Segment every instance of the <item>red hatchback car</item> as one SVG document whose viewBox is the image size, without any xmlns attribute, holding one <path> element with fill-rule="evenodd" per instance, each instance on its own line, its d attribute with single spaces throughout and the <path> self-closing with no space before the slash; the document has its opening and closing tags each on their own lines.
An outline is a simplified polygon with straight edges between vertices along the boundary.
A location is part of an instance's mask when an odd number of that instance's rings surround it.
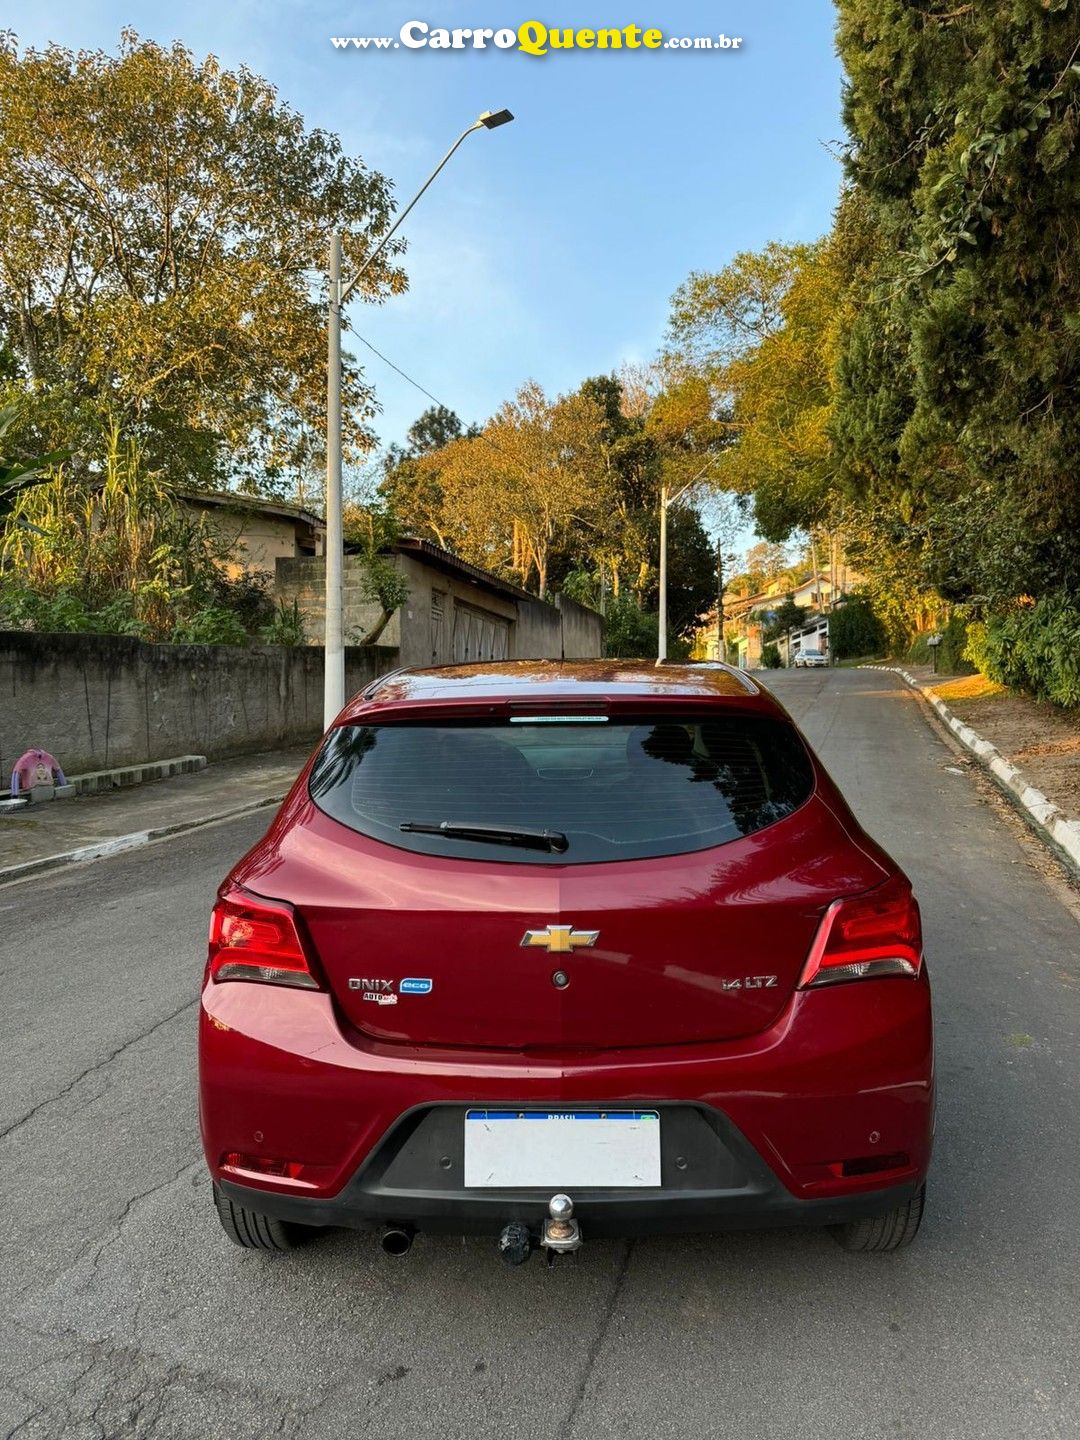
<svg viewBox="0 0 1080 1440">
<path fill-rule="evenodd" d="M 512 1262 L 541 1245 L 551 1258 L 593 1236 L 799 1224 L 833 1227 L 848 1249 L 892 1250 L 913 1240 L 922 1215 L 934 1111 L 931 1003 L 917 906 L 908 879 L 860 827 L 781 705 L 747 675 L 720 665 L 507 662 L 397 673 L 378 680 L 349 704 L 326 735 L 265 836 L 229 874 L 213 910 L 200 1025 L 202 1133 L 219 1216 L 231 1240 L 254 1249 L 286 1249 L 314 1226 L 381 1227 L 386 1250 L 402 1254 L 416 1231 L 489 1233 Z"/>
</svg>

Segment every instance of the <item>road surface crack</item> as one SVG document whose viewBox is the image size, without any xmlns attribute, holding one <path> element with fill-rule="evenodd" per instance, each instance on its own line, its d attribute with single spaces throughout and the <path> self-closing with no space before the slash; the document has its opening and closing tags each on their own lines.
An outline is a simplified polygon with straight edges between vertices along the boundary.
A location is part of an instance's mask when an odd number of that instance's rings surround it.
<svg viewBox="0 0 1080 1440">
<path fill-rule="evenodd" d="M 0 1141 L 5 1140 L 37 1116 L 40 1112 L 65 1099 L 87 1078 L 110 1065 L 130 1049 L 149 1037 L 198 1004 L 198 999 L 188 1001 L 138 1035 L 126 1040 L 109 1054 L 84 1070 L 54 1095 L 42 1100 L 0 1132 Z"/>
<path fill-rule="evenodd" d="M 559 1440 L 568 1440 L 585 1397 L 589 1382 L 613 1322 L 615 1311 L 626 1281 L 635 1242 L 631 1239 L 627 1241 L 625 1251 L 608 1301 L 595 1334 L 589 1346 L 583 1368 L 568 1412 L 559 1432 Z"/>
</svg>

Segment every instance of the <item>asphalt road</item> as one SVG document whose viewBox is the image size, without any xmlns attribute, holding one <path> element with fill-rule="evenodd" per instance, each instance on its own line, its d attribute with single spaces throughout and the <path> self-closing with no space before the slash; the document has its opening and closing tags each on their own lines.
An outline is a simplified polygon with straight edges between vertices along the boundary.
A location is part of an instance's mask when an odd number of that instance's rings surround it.
<svg viewBox="0 0 1080 1440">
<path fill-rule="evenodd" d="M 847 1256 L 826 1234 L 783 1233 L 587 1244 L 577 1266 L 504 1268 L 489 1243 L 420 1237 L 404 1262 L 385 1258 L 370 1237 L 337 1232 L 287 1257 L 244 1253 L 227 1244 L 211 1211 L 195 1124 L 194 1029 L 208 905 L 220 876 L 266 822 L 257 815 L 46 879 L 0 889 L 3 982 L 0 1117 L 0 1436 L 213 1440 L 217 1437 L 559 1437 L 740 1437 L 906 1437 L 984 1440 L 1080 1436 L 1080 1162 L 1080 932 L 1075 905 L 1039 848 L 931 726 L 920 701 L 891 675 L 868 670 L 784 672 L 775 685 L 868 826 L 912 874 L 923 905 L 937 1012 L 940 1095 L 938 1140 L 927 1220 L 914 1249 L 896 1256 Z"/>
</svg>

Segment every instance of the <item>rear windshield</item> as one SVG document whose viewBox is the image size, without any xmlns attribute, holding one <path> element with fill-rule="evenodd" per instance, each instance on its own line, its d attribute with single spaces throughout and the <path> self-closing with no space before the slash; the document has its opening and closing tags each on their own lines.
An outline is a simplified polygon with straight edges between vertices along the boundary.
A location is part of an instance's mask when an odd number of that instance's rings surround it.
<svg viewBox="0 0 1080 1440">
<path fill-rule="evenodd" d="M 735 715 L 716 718 L 524 721 L 394 724 L 341 727 L 328 737 L 310 776 L 311 799 L 327 814 L 357 832 L 392 845 L 427 854 L 534 864 L 576 864 L 671 855 L 722 845 L 784 819 L 810 797 L 814 782 L 810 759 L 794 728 L 779 719 Z M 402 825 L 444 825 L 491 826 L 533 833 L 532 840 L 507 832 L 502 841 L 411 831 Z M 560 842 L 549 850 L 535 845 L 536 830 L 555 832 Z"/>
</svg>

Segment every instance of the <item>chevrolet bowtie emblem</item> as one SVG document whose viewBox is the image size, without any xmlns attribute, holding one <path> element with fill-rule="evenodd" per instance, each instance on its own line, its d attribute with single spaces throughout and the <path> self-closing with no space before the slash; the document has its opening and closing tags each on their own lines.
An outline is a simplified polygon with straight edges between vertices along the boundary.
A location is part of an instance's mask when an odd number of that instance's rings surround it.
<svg viewBox="0 0 1080 1440">
<path fill-rule="evenodd" d="M 580 947 L 590 947 L 596 944 L 599 936 L 599 930 L 583 931 L 568 925 L 549 925 L 541 930 L 527 930 L 521 942 L 522 947 L 544 947 L 551 953 L 566 954 Z"/>
</svg>

